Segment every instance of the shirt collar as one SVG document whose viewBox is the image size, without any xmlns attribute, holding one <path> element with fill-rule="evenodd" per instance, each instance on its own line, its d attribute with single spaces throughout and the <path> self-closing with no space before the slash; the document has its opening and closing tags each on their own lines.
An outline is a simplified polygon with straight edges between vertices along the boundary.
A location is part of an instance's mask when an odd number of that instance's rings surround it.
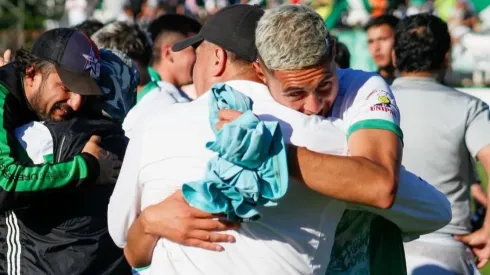
<svg viewBox="0 0 490 275">
<path fill-rule="evenodd" d="M 152 81 L 156 82 L 161 81 L 161 77 L 160 76 L 156 70 L 149 66 L 150 67 L 147 67 L 148 72 L 150 76 L 151 80 Z"/>
<path fill-rule="evenodd" d="M 435 83 L 437 83 L 437 80 L 433 77 L 424 77 L 406 76 L 402 76 L 398 77 L 394 80 L 392 85 L 403 83 L 411 83 L 416 81 L 416 82 Z"/>
</svg>

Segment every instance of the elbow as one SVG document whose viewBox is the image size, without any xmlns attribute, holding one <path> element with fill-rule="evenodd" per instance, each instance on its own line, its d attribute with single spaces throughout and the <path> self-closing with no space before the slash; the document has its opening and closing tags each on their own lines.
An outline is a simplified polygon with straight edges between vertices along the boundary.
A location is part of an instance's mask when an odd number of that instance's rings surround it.
<svg viewBox="0 0 490 275">
<path fill-rule="evenodd" d="M 394 177 L 388 176 L 380 176 L 378 183 L 378 191 L 375 198 L 374 206 L 381 209 L 390 209 L 394 203 L 396 198 L 396 194 L 398 186 L 398 177 L 392 176 Z"/>
</svg>

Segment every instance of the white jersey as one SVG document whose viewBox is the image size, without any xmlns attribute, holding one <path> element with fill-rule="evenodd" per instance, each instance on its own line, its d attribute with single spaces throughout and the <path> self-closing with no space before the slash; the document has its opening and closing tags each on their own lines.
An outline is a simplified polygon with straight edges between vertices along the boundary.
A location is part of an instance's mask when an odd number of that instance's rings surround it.
<svg viewBox="0 0 490 275">
<path fill-rule="evenodd" d="M 356 131 L 364 129 L 381 129 L 394 132 L 403 141 L 403 134 L 399 127 L 400 121 L 400 114 L 393 95 L 388 85 L 379 75 L 358 70 L 348 69 L 337 69 L 339 88 L 338 95 L 329 113 L 329 117 L 338 118 L 344 120 L 344 128 L 348 138 Z M 370 265 L 370 245 L 371 226 L 376 215 L 372 212 L 346 211 L 343 216 L 336 233 L 336 239 L 333 249 L 330 265 L 327 270 L 327 274 L 364 274 L 369 275 L 373 269 Z M 402 171 L 405 179 L 407 179 L 408 173 Z M 419 180 L 413 174 L 413 180 Z M 400 266 L 399 271 L 405 268 Z M 405 185 L 399 188 L 406 188 Z"/>
<path fill-rule="evenodd" d="M 343 125 L 348 137 L 354 132 L 361 129 L 386 129 L 394 132 L 402 139 L 403 134 L 400 129 L 400 114 L 393 94 L 387 83 L 379 75 L 358 70 L 348 69 L 338 69 L 337 74 L 339 86 L 339 92 L 328 116 L 341 119 L 344 121 Z"/>
<path fill-rule="evenodd" d="M 127 137 L 131 138 L 135 127 L 140 124 L 152 113 L 168 107 L 169 106 L 176 103 L 183 103 L 191 101 L 182 92 L 173 85 L 164 81 L 159 81 L 155 82 L 149 82 L 137 96 L 137 103 L 128 113 L 123 123 L 123 128 Z"/>
<path fill-rule="evenodd" d="M 336 226 L 344 209 L 344 203 L 323 196 L 309 189 L 303 184 L 291 180 L 288 192 L 277 207 L 259 209 L 263 217 L 257 222 L 243 224 L 240 230 L 227 232 L 235 236 L 238 242 L 224 245 L 225 251 L 219 253 L 178 245 L 162 238 L 155 248 L 151 267 L 144 273 L 160 274 L 324 274 L 329 261 Z M 202 179 L 207 161 L 215 155 L 205 148 L 205 143 L 214 139 L 209 123 L 208 97 L 204 96 L 191 103 L 174 105 L 165 112 L 154 113 L 139 130 L 141 134 L 131 140 L 118 182 L 108 208 L 109 232 L 117 245 L 125 247 L 129 227 L 145 207 L 159 202 L 180 188 L 184 182 Z M 229 81 L 228 84 L 250 97 L 254 102 L 254 111 L 261 120 L 279 120 L 286 143 L 302 146 L 317 152 L 339 155 L 347 155 L 346 135 L 342 120 L 308 116 L 287 108 L 275 102 L 264 85 L 247 81 Z M 429 185 L 409 175 L 406 188 L 400 188 L 393 210 L 382 210 L 361 206 L 352 206 L 364 210 L 377 212 L 413 234 L 434 230 L 443 226 L 448 220 L 447 208 L 449 204 L 444 204 L 445 197 Z"/>
</svg>

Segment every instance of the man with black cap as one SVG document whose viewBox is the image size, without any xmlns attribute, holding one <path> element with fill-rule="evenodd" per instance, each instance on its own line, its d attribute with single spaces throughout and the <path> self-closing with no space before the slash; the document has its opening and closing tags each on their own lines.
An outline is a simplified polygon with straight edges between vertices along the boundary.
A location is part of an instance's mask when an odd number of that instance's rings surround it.
<svg viewBox="0 0 490 275">
<path fill-rule="evenodd" d="M 116 244 L 124 248 L 129 263 L 137 268 L 151 263 L 150 272 L 172 274 L 243 274 L 247 273 L 264 274 L 286 273 L 291 274 L 324 274 L 327 267 L 335 229 L 345 205 L 328 197 L 300 182 L 290 179 L 290 190 L 275 208 L 261 209 L 263 219 L 253 223 L 242 223 L 242 229 L 226 232 L 231 235 L 218 234 L 214 231 L 235 229 L 231 224 L 211 219 L 215 216 L 188 206 L 180 192 L 171 193 L 180 188 L 179 184 L 195 180 L 202 176 L 202 169 L 211 155 L 204 146 L 211 139 L 208 114 L 210 93 L 206 93 L 216 82 L 223 82 L 251 98 L 254 102 L 253 111 L 263 120 L 279 120 L 286 142 L 324 153 L 345 155 L 345 134 L 331 120 L 317 120 L 315 116 L 307 116 L 275 102 L 266 86 L 261 83 L 253 69 L 258 56 L 254 43 L 255 25 L 264 12 L 255 6 L 238 5 L 222 9 L 204 25 L 199 34 L 173 46 L 174 51 L 192 46 L 196 47 L 197 57 L 193 77 L 199 99 L 184 105 L 175 105 L 159 112 L 147 120 L 139 130 L 143 133 L 130 143 L 121 174 L 110 202 L 108 213 L 109 231 Z M 378 201 L 366 201 L 356 191 L 357 187 L 344 190 L 342 199 L 349 198 L 349 202 L 362 203 L 377 207 L 385 207 Z M 192 246 L 223 252 L 217 253 L 185 247 Z M 428 193 L 433 195 L 435 191 L 422 182 L 421 188 L 429 187 Z M 439 202 L 445 198 L 438 193 L 434 200 Z M 216 244 L 216 242 L 233 242 L 236 238 L 236 244 Z M 401 217 L 405 214 L 401 210 L 397 215 Z"/>
<path fill-rule="evenodd" d="M 74 190 L 79 187 L 96 182 L 101 183 L 114 183 L 120 162 L 114 159 L 114 155 L 103 151 L 98 144 L 98 137 L 92 137 L 83 148 L 83 152 L 64 162 L 53 164 L 35 165 L 27 156 L 26 152 L 15 138 L 14 133 L 16 128 L 29 122 L 38 120 L 59 121 L 67 119 L 80 109 L 85 96 L 103 95 L 96 81 L 100 72 L 100 56 L 97 48 L 90 39 L 83 34 L 71 29 L 54 29 L 43 34 L 36 41 L 31 52 L 23 50 L 18 51 L 14 62 L 0 68 L 0 108 L 2 115 L 0 119 L 0 165 L 1 169 L 0 182 L 0 209 L 3 213 L 0 219 L 1 234 L 0 241 L 0 250 L 6 256 L 8 249 L 7 244 L 13 240 L 11 234 L 6 234 L 16 218 L 14 210 L 24 208 L 49 199 L 52 194 L 68 190 Z"/>
</svg>

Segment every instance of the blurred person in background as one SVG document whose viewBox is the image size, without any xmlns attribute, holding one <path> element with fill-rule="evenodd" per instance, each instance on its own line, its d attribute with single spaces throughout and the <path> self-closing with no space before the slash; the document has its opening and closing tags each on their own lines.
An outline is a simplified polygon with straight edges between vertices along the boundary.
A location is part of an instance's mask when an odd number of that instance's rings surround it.
<svg viewBox="0 0 490 275">
<path fill-rule="evenodd" d="M 88 19 L 90 20 L 86 20 L 79 24 L 72 27 L 72 28 L 77 30 L 83 33 L 89 37 L 90 37 L 96 32 L 105 26 L 104 25 L 104 24 L 97 20 L 93 19 Z"/>
<path fill-rule="evenodd" d="M 403 164 L 409 169 L 447 195 L 451 204 L 453 217 L 450 224 L 434 233 L 422 236 L 417 240 L 405 244 L 408 273 L 417 275 L 432 274 L 479 274 L 478 269 L 486 265 L 490 256 L 490 217 L 488 213 L 481 228 L 472 233 L 470 206 L 470 185 L 475 181 L 473 162 L 472 158 L 478 158 L 488 175 L 490 171 L 490 126 L 488 105 L 480 100 L 439 83 L 438 78 L 448 67 L 451 40 L 447 24 L 437 17 L 429 14 L 420 14 L 404 19 L 398 24 L 395 37 L 394 52 L 395 63 L 400 75 L 393 83 L 392 88 L 402 114 L 401 124 L 405 135 Z M 477 266 L 475 266 L 473 254 L 475 254 Z"/>
<path fill-rule="evenodd" d="M 367 33 L 368 43 L 368 49 L 378 69 L 378 73 L 384 78 L 387 83 L 391 85 L 396 76 L 395 69 L 392 59 L 392 51 L 393 49 L 396 26 L 399 20 L 398 18 L 392 15 L 381 15 L 370 20 L 365 27 Z"/>
<path fill-rule="evenodd" d="M 336 49 L 335 62 L 337 63 L 338 67 L 338 68 L 345 69 L 350 68 L 350 58 L 351 56 L 349 51 L 346 45 L 341 42 L 340 43 L 337 39 L 336 44 Z"/>
<path fill-rule="evenodd" d="M 126 22 L 114 22 L 106 25 L 91 36 L 91 38 L 98 47 L 100 48 L 117 50 L 129 56 L 136 64 L 138 68 L 140 79 L 137 91 L 140 93 L 146 84 L 151 80 L 147 69 L 150 63 L 152 52 L 152 42 L 149 36 L 142 28 L 135 24 Z"/>
<path fill-rule="evenodd" d="M 4 171 L 1 183 L 2 189 L 0 207 L 3 211 L 0 221 L 4 238 L 0 249 L 5 256 L 0 267 L 1 273 L 9 274 L 13 272 L 33 274 L 66 274 L 56 272 L 55 267 L 64 265 L 53 258 L 52 266 L 40 265 L 35 259 L 42 259 L 51 252 L 52 240 L 49 232 L 39 228 L 46 224 L 53 213 L 48 209 L 53 197 L 72 192 L 81 191 L 95 184 L 109 185 L 115 183 L 121 162 L 113 153 L 103 151 L 96 137 L 90 136 L 79 144 L 79 151 L 55 163 L 39 163 L 29 158 L 28 151 L 16 139 L 16 129 L 27 123 L 40 120 L 53 121 L 63 121 L 71 118 L 81 112 L 85 102 L 103 93 L 97 84 L 100 72 L 100 54 L 93 42 L 80 32 L 70 29 L 52 29 L 41 35 L 36 41 L 31 51 L 17 50 L 14 62 L 0 68 L 0 91 L 2 95 L 2 125 L 0 133 L 3 137 L 0 142 L 2 164 Z"/>
<path fill-rule="evenodd" d="M 198 33 L 201 27 L 200 23 L 184 15 L 172 14 L 168 14 L 160 17 L 153 21 L 149 27 L 149 31 L 153 42 L 153 49 L 151 63 L 147 67 L 147 72 L 151 80 L 138 92 L 137 99 L 137 104 L 128 115 L 124 122 L 123 126 L 128 137 L 131 137 L 134 128 L 144 120 L 146 116 L 158 109 L 163 108 L 171 104 L 178 103 L 189 102 L 190 98 L 181 90 L 182 86 L 192 83 L 192 69 L 195 62 L 195 51 L 192 47 L 181 52 L 175 52 L 171 49 L 174 44 L 183 40 L 190 36 Z"/>
</svg>

